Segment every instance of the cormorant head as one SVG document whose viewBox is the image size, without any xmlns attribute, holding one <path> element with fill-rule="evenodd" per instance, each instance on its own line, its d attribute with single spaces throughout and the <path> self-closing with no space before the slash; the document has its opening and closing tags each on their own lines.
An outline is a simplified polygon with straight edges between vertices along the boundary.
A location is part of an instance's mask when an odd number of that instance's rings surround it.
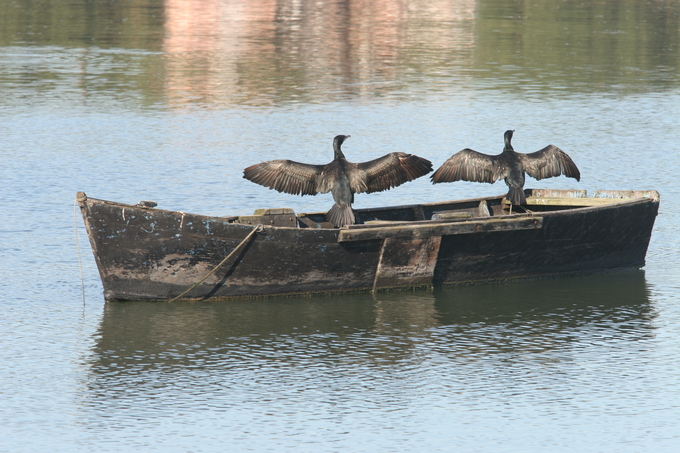
<svg viewBox="0 0 680 453">
<path fill-rule="evenodd" d="M 505 149 L 513 150 L 511 143 L 511 140 L 513 136 L 514 130 L 508 130 L 504 133 Z"/>
<path fill-rule="evenodd" d="M 352 136 L 348 135 L 338 135 L 334 137 L 333 145 L 335 157 L 336 158 L 345 158 L 345 157 L 341 150 L 341 146 L 344 141 L 348 138 Z"/>
</svg>

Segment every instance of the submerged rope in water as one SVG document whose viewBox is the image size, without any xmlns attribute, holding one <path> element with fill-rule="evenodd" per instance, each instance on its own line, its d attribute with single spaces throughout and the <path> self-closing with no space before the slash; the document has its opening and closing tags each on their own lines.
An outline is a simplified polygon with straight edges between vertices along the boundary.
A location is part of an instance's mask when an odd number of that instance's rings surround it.
<svg viewBox="0 0 680 453">
<path fill-rule="evenodd" d="M 188 293 L 204 281 L 226 262 L 241 246 L 245 243 L 258 231 L 263 230 L 263 224 L 258 224 L 260 225 L 255 226 L 251 232 L 244 238 L 242 242 L 237 245 L 232 252 L 228 255 L 211 271 L 200 280 L 188 289 L 168 302 L 169 303 L 173 302 L 179 299 Z"/>
<path fill-rule="evenodd" d="M 77 197 L 74 201 L 74 228 L 76 245 L 78 256 L 78 260 L 80 272 L 81 282 L 81 289 L 82 293 L 83 305 L 85 305 L 85 299 L 84 278 L 83 273 L 81 256 L 78 237 L 77 222 L 77 205 L 78 199 L 77 201 Z"/>
</svg>

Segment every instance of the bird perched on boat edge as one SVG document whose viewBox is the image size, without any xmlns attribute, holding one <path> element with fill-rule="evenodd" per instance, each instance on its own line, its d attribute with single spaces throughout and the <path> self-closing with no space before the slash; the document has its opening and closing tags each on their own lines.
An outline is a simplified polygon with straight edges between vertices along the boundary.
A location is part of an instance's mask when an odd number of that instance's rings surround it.
<svg viewBox="0 0 680 453">
<path fill-rule="evenodd" d="M 333 139 L 334 158 L 332 162 L 324 165 L 305 164 L 288 160 L 272 160 L 250 166 L 244 170 L 244 178 L 274 190 L 295 195 L 312 195 L 331 192 L 335 203 L 325 216 L 336 228 L 357 223 L 351 207 L 355 193 L 370 193 L 384 191 L 420 177 L 432 171 L 432 164 L 429 160 L 407 153 L 393 152 L 368 162 L 354 163 L 347 161 L 341 149 L 341 145 L 351 135 L 338 135 Z"/>
<path fill-rule="evenodd" d="M 522 205 L 526 203 L 526 198 L 524 193 L 525 173 L 538 180 L 563 175 L 580 180 L 580 172 L 574 162 L 564 151 L 553 145 L 549 145 L 538 151 L 526 154 L 514 151 L 511 142 L 514 130 L 507 130 L 504 134 L 505 145 L 502 153 L 498 155 L 487 155 L 468 148 L 462 150 L 455 154 L 443 163 L 431 177 L 432 183 L 454 182 L 460 180 L 491 183 L 503 178 L 509 188 L 506 198 L 514 205 Z"/>
</svg>

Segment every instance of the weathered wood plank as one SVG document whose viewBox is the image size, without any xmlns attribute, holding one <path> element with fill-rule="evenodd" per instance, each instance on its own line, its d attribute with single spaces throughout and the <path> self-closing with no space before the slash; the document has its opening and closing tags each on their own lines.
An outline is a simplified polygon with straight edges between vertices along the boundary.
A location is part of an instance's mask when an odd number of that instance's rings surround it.
<svg viewBox="0 0 680 453">
<path fill-rule="evenodd" d="M 400 224 L 411 223 L 409 222 L 400 221 L 382 220 L 370 220 L 364 223 L 364 225 L 368 225 L 372 226 L 379 225 L 383 226 L 386 225 L 391 225 Z"/>
<path fill-rule="evenodd" d="M 626 199 L 644 198 L 648 198 L 654 201 L 660 201 L 660 195 L 658 191 L 654 190 L 631 191 L 615 190 L 596 190 L 593 196 L 596 198 Z"/>
<path fill-rule="evenodd" d="M 478 207 L 480 217 L 489 217 L 490 213 L 487 201 L 485 200 L 481 200 Z"/>
<path fill-rule="evenodd" d="M 432 236 L 421 238 L 387 238 L 383 240 L 378 264 L 374 281 L 373 289 L 391 287 L 411 285 L 415 286 L 432 284 L 436 264 L 441 242 L 441 236 Z"/>
<path fill-rule="evenodd" d="M 524 191 L 527 197 L 547 197 L 570 198 L 587 198 L 587 192 L 585 189 L 577 190 L 551 189 L 529 189 Z"/>
<path fill-rule="evenodd" d="M 470 212 L 465 211 L 461 212 L 441 212 L 437 213 L 432 216 L 432 220 L 456 220 L 469 219 L 473 217 L 473 214 Z"/>
<path fill-rule="evenodd" d="M 297 218 L 292 208 L 270 208 L 268 209 L 257 209 L 252 216 L 238 216 L 234 223 L 249 225 L 256 225 L 260 224 L 268 226 L 287 227 L 297 228 Z"/>
<path fill-rule="evenodd" d="M 366 221 L 365 223 L 361 224 L 348 225 L 342 228 L 342 230 L 349 230 L 382 228 L 386 226 L 398 226 L 405 225 L 403 226 L 420 225 L 427 225 L 458 222 L 468 221 L 472 218 L 468 211 L 465 216 L 454 216 L 451 218 L 442 219 L 424 220 L 414 223 L 414 221 L 394 221 L 374 220 Z"/>
<path fill-rule="evenodd" d="M 603 198 L 569 198 L 547 197 L 527 197 L 526 201 L 526 205 L 531 206 L 567 206 L 578 207 L 597 206 L 615 203 L 621 201 L 621 199 Z"/>
<path fill-rule="evenodd" d="M 543 221 L 542 217 L 519 217 L 515 218 L 495 219 L 494 218 L 473 221 L 432 223 L 404 225 L 365 229 L 347 229 L 339 231 L 338 242 L 345 242 L 394 238 L 404 238 L 451 235 L 517 230 L 540 229 Z"/>
</svg>

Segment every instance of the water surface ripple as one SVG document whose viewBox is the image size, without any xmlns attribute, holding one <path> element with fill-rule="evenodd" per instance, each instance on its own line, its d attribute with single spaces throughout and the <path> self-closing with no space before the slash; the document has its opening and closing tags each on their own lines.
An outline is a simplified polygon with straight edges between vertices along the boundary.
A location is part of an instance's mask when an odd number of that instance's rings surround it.
<svg viewBox="0 0 680 453">
<path fill-rule="evenodd" d="M 0 0 L 0 297 L 0 451 L 15 452 L 399 452 L 403 451 L 566 452 L 677 452 L 680 412 L 680 218 L 674 204 L 680 193 L 673 169 L 680 167 L 680 52 L 680 1 L 525 2 L 454 0 L 345 1 L 231 0 L 40 1 Z M 462 147 L 498 154 L 505 129 L 515 129 L 515 149 L 528 153 L 553 143 L 569 153 L 582 171 L 581 183 L 563 177 L 526 183 L 530 187 L 570 189 L 653 189 L 661 192 L 661 205 L 644 269 L 591 276 L 402 292 L 209 303 L 103 303 L 101 283 L 81 220 L 72 212 L 75 192 L 128 203 L 154 199 L 163 208 L 213 215 L 247 214 L 262 207 L 291 207 L 297 212 L 328 210 L 330 196 L 296 197 L 267 190 L 242 179 L 242 168 L 264 160 L 286 158 L 321 164 L 330 161 L 334 134 L 352 134 L 343 149 L 351 161 L 366 161 L 390 151 L 413 152 L 439 164 Z M 355 197 L 357 208 L 501 194 L 505 185 L 464 183 L 433 185 L 423 178 L 386 192 Z M 74 232 L 78 232 L 83 278 L 82 285 Z"/>
</svg>

